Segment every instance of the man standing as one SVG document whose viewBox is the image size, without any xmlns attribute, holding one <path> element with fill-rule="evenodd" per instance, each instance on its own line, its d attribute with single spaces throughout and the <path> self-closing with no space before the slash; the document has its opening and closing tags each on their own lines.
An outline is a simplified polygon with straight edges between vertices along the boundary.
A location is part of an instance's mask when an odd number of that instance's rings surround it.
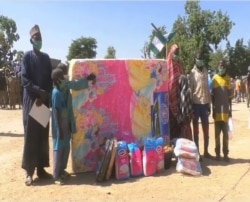
<svg viewBox="0 0 250 202">
<path fill-rule="evenodd" d="M 233 91 L 230 79 L 231 78 L 227 75 L 226 70 L 225 62 L 222 58 L 219 63 L 218 72 L 213 78 L 212 83 L 212 95 L 213 115 L 215 131 L 215 146 L 216 160 L 221 160 L 220 151 L 221 153 L 220 135 L 222 131 L 223 135 L 223 144 L 222 151 L 224 155 L 224 159 L 227 163 L 229 160 L 228 154 L 229 152 L 228 123 L 229 117 L 232 117 L 232 105 Z"/>
<path fill-rule="evenodd" d="M 8 108 L 7 99 L 8 95 L 7 94 L 7 83 L 6 81 L 5 70 L 1 70 L 0 68 L 0 107 L 6 109 L 4 108 Z"/>
<path fill-rule="evenodd" d="M 193 119 L 193 126 L 194 142 L 195 142 L 198 149 L 199 149 L 199 118 L 201 119 L 204 141 L 204 158 L 212 158 L 208 151 L 209 141 L 209 120 L 208 118 L 210 114 L 210 99 L 211 101 L 210 94 L 208 84 L 208 71 L 206 67 L 204 65 L 204 61 L 203 56 L 199 51 L 196 55 L 195 60 L 195 64 L 190 74 L 190 85 L 192 97 L 193 109 L 194 114 Z"/>
<path fill-rule="evenodd" d="M 52 178 L 52 175 L 46 172 L 43 167 L 49 167 L 49 123 L 46 128 L 45 128 L 28 115 L 35 101 L 37 106 L 44 104 L 49 107 L 51 91 L 52 91 L 52 82 L 51 77 L 52 67 L 51 63 L 50 58 L 47 54 L 40 51 L 42 46 L 42 38 L 40 30 L 38 25 L 35 25 L 30 31 L 30 41 L 33 47 L 33 50 L 26 52 L 23 57 L 21 73 L 21 81 L 24 89 L 23 96 L 23 114 L 24 136 L 24 145 L 23 152 L 22 167 L 26 172 L 26 178 L 25 183 L 27 186 L 32 185 L 33 180 L 32 178 L 36 167 L 37 169 L 37 175 L 39 179 L 46 178 Z"/>
<path fill-rule="evenodd" d="M 236 96 L 236 101 L 237 103 L 241 102 L 241 96 L 240 92 L 241 86 L 241 81 L 239 76 L 236 76 L 235 88 Z"/>
</svg>

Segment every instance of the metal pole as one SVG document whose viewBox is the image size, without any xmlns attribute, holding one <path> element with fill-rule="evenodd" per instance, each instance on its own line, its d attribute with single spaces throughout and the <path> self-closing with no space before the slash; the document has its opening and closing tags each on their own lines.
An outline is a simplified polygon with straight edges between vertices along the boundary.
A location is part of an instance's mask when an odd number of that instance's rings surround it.
<svg viewBox="0 0 250 202">
<path fill-rule="evenodd" d="M 159 30 L 152 22 L 151 25 L 155 30 L 159 32 Z"/>
</svg>

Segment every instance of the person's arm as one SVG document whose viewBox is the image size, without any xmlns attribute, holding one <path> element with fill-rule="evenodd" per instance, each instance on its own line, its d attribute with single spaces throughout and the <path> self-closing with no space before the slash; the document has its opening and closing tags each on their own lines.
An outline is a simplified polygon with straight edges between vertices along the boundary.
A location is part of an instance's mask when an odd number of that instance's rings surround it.
<svg viewBox="0 0 250 202">
<path fill-rule="evenodd" d="M 232 117 L 232 100 L 233 99 L 229 98 L 229 117 Z"/>
<path fill-rule="evenodd" d="M 21 76 L 21 81 L 24 88 L 29 92 L 31 92 L 37 95 L 37 99 L 39 96 L 40 87 L 34 84 L 32 80 L 32 76 L 30 60 L 31 60 L 30 56 L 30 52 L 29 52 L 25 54 L 22 61 Z"/>
<path fill-rule="evenodd" d="M 61 102 L 62 104 L 61 99 L 62 99 L 58 91 L 56 91 L 56 89 L 52 91 L 52 98 L 51 102 L 53 110 L 52 108 L 52 110 L 54 114 L 55 121 L 58 129 L 57 132 L 56 136 L 60 139 L 61 139 L 63 135 L 62 132 L 61 123 L 60 125 L 61 121 L 60 122 L 61 118 L 61 114 L 60 111 L 62 107 Z"/>
<path fill-rule="evenodd" d="M 56 134 L 58 139 L 62 139 L 63 137 L 62 130 L 60 122 L 61 116 L 60 118 L 60 113 L 58 108 L 55 108 L 55 114 L 56 124 L 58 127 L 57 134 Z"/>
<path fill-rule="evenodd" d="M 212 112 L 212 116 L 214 120 L 216 115 L 215 110 L 215 104 L 214 89 L 214 81 L 215 83 L 214 78 L 213 76 L 211 87 L 212 86 L 211 94 L 211 98 Z"/>
<path fill-rule="evenodd" d="M 250 85 L 250 75 L 248 75 L 247 80 L 247 89 L 249 89 Z"/>
<path fill-rule="evenodd" d="M 88 88 L 88 81 L 86 77 L 76 80 L 68 81 L 67 83 L 67 87 L 70 91 L 70 89 L 73 90 L 81 90 L 87 88 Z"/>
<path fill-rule="evenodd" d="M 90 83 L 94 84 L 96 82 L 96 78 L 95 74 L 92 73 L 86 77 L 82 78 L 78 80 L 73 80 L 68 82 L 67 87 L 68 85 L 68 89 L 76 90 L 80 90 L 83 89 L 88 88 Z"/>
<path fill-rule="evenodd" d="M 230 79 L 228 81 L 229 97 L 229 117 L 232 117 L 232 100 L 234 95 L 233 90 L 233 89 Z"/>
<path fill-rule="evenodd" d="M 193 79 L 194 76 L 192 70 L 189 75 L 189 86 L 191 91 L 191 95 L 193 97 L 191 97 L 193 101 L 194 84 L 194 77 Z"/>
<path fill-rule="evenodd" d="M 205 68 L 206 73 L 207 77 L 207 82 L 205 84 L 207 90 L 206 91 L 208 98 L 209 99 L 207 105 L 207 115 L 209 116 L 211 113 L 211 93 L 209 85 L 209 78 L 211 77 L 209 77 L 207 68 Z"/>
<path fill-rule="evenodd" d="M 30 62 L 31 58 L 31 53 L 29 52 L 27 52 L 24 56 L 22 63 L 21 74 L 21 81 L 22 85 L 27 91 L 32 93 L 36 98 L 37 100 L 36 104 L 39 106 L 43 103 L 45 102 L 49 95 L 49 93 L 42 89 L 37 85 L 33 83 L 32 76 L 31 66 Z"/>
</svg>

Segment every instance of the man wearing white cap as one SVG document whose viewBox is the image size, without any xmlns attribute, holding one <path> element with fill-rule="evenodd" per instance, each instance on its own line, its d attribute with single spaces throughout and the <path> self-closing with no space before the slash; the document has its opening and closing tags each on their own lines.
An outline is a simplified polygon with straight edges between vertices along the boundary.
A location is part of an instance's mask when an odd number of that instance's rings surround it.
<svg viewBox="0 0 250 202">
<path fill-rule="evenodd" d="M 52 67 L 49 55 L 40 51 L 42 47 L 42 38 L 40 30 L 38 25 L 36 25 L 30 29 L 30 41 L 33 47 L 33 50 L 27 51 L 24 55 L 22 63 L 21 76 L 22 84 L 24 88 L 23 97 L 23 114 L 24 136 L 24 145 L 23 152 L 22 167 L 26 172 L 26 176 L 25 183 L 27 186 L 32 185 L 33 181 L 33 175 L 36 167 L 38 178 L 47 178 L 45 179 L 52 178 L 52 175 L 46 172 L 43 167 L 49 167 L 49 123 L 46 128 L 45 128 L 37 122 L 29 115 L 32 106 L 35 101 L 37 106 L 44 104 L 49 108 L 50 101 L 50 97 L 52 89 L 52 82 L 51 77 Z"/>
</svg>

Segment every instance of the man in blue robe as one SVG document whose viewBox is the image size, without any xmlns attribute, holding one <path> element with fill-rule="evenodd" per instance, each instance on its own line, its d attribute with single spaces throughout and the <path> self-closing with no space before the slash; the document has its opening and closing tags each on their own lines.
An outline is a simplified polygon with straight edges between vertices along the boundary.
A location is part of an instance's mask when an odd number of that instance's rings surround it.
<svg viewBox="0 0 250 202">
<path fill-rule="evenodd" d="M 52 82 L 51 77 L 52 67 L 49 55 L 40 51 L 42 46 L 42 38 L 40 30 L 38 25 L 35 25 L 30 31 L 30 41 L 33 47 L 33 50 L 27 51 L 24 55 L 22 63 L 21 75 L 21 79 L 22 85 L 24 89 L 23 96 L 23 115 L 24 137 L 23 157 L 22 162 L 22 167 L 26 172 L 26 176 L 25 183 L 27 186 L 32 185 L 33 181 L 33 175 L 36 167 L 37 171 L 37 175 L 39 179 L 46 178 L 52 178 L 52 175 L 46 172 L 44 168 L 49 166 L 49 122 L 46 128 L 41 125 L 29 115 L 29 113 L 34 103 L 38 106 L 44 104 L 49 107 L 52 88 Z"/>
</svg>

